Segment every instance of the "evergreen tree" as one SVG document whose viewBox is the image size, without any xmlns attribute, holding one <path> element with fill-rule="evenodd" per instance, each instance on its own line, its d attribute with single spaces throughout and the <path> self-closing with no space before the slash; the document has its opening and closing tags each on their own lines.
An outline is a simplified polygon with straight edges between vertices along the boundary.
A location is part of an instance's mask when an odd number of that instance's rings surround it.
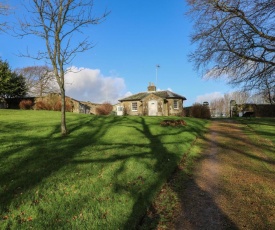
<svg viewBox="0 0 275 230">
<path fill-rule="evenodd" d="M 9 98 L 22 97 L 26 95 L 26 91 L 27 91 L 25 79 L 22 75 L 19 75 L 11 70 L 8 63 L 5 61 L 0 60 L 0 98 Z"/>
</svg>

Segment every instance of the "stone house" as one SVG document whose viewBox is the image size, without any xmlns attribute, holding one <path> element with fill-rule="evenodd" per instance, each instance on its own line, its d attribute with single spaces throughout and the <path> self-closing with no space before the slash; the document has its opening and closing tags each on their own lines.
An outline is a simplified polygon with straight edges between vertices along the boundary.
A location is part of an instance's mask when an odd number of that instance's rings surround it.
<svg viewBox="0 0 275 230">
<path fill-rule="evenodd" d="M 185 97 L 175 93 L 168 90 L 162 91 L 156 91 L 156 86 L 150 82 L 147 92 L 141 92 L 119 100 L 120 104 L 117 105 L 117 115 L 137 115 L 160 116 L 166 116 L 181 115 L 183 112 L 183 103 L 186 99 Z"/>
<path fill-rule="evenodd" d="M 93 103 L 89 101 L 87 102 L 81 101 L 80 103 L 84 104 L 85 106 L 89 108 L 89 113 L 93 115 L 97 115 L 97 107 L 101 106 L 101 104 L 95 103 Z"/>
<path fill-rule="evenodd" d="M 34 103 L 34 109 L 38 109 L 55 110 L 60 110 L 61 108 L 61 98 L 60 94 L 56 93 L 51 93 L 47 95 L 40 97 L 36 97 Z M 91 107 L 88 103 L 76 100 L 76 99 L 66 96 L 65 101 L 66 99 L 66 111 L 69 112 L 79 113 L 90 114 L 91 110 Z"/>
<path fill-rule="evenodd" d="M 91 112 L 91 106 L 86 102 L 82 102 L 72 98 L 67 97 L 71 100 L 70 101 L 72 110 L 71 112 L 78 113 L 90 114 Z"/>
</svg>

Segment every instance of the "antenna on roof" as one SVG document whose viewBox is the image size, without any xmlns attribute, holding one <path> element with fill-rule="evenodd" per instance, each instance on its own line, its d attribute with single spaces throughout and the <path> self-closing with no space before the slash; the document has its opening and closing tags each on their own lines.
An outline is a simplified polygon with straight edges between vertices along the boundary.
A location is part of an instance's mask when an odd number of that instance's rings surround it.
<svg viewBox="0 0 275 230">
<path fill-rule="evenodd" d="M 160 65 L 158 63 L 156 66 L 156 85 L 157 87 L 157 82 L 158 72 L 158 68 L 160 68 Z"/>
</svg>

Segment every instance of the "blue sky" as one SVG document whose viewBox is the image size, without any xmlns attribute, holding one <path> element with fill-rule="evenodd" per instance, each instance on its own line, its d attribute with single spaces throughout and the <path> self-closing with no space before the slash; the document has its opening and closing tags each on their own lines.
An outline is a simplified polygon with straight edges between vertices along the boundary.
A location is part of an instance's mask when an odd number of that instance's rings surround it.
<svg viewBox="0 0 275 230">
<path fill-rule="evenodd" d="M 103 23 L 89 28 L 84 32 L 94 44 L 94 48 L 78 55 L 71 64 L 77 69 L 84 69 L 76 74 L 68 74 L 67 79 L 67 94 L 79 100 L 97 102 L 110 101 L 114 103 L 120 98 L 130 94 L 146 91 L 149 82 L 156 83 L 157 89 L 164 90 L 169 89 L 188 98 L 184 105 L 191 105 L 196 101 L 201 102 L 235 90 L 226 85 L 225 80 L 203 80 L 196 70 L 194 70 L 194 65 L 188 61 L 188 55 L 193 48 L 190 42 L 190 36 L 192 29 L 192 22 L 185 14 L 187 7 L 185 1 L 172 0 L 95 0 L 94 13 L 99 16 L 106 9 L 111 12 Z M 3 60 L 7 60 L 12 68 L 20 68 L 33 65 L 44 64 L 35 60 L 16 56 L 20 52 L 36 52 L 45 44 L 40 39 L 31 37 L 20 39 L 0 33 L 0 55 Z M 19 1 L 11 0 L 7 2 L 15 8 L 16 14 L 9 17 L 14 19 L 24 14 Z M 156 80 L 156 64 L 160 65 Z"/>
</svg>

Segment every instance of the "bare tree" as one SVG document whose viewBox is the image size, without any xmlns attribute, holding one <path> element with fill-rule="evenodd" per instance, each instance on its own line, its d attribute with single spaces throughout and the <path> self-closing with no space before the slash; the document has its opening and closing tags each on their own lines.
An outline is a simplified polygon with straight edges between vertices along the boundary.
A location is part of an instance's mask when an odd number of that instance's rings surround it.
<svg viewBox="0 0 275 230">
<path fill-rule="evenodd" d="M 99 24 L 107 15 L 105 12 L 102 16 L 96 17 L 92 16 L 93 0 L 31 0 L 31 7 L 27 7 L 29 11 L 30 19 L 21 22 L 22 35 L 34 35 L 39 37 L 45 41 L 46 50 L 41 50 L 35 58 L 38 59 L 47 59 L 52 66 L 54 75 L 60 88 L 61 100 L 61 131 L 62 135 L 67 135 L 66 119 L 65 114 L 65 81 L 64 77 L 68 69 L 66 69 L 76 55 L 77 53 L 85 51 L 93 47 L 92 46 L 87 37 L 80 41 L 75 39 L 74 35 L 84 33 L 83 28 L 87 34 L 87 26 Z"/>
<path fill-rule="evenodd" d="M 259 93 L 254 93 L 256 94 L 252 94 L 249 99 L 248 102 L 248 103 L 261 104 L 266 104 L 266 100 L 264 98 L 263 94 Z"/>
<path fill-rule="evenodd" d="M 197 44 L 196 50 L 190 55 L 191 60 L 195 62 L 197 68 L 202 69 L 206 72 L 208 76 L 214 77 L 227 76 L 231 84 L 243 86 L 246 90 L 253 89 L 261 89 L 266 86 L 264 79 L 268 79 L 270 88 L 275 88 L 275 1 L 271 0 L 264 0 L 260 1 L 248 0 L 187 0 L 191 9 L 189 13 L 195 20 L 194 31 L 192 35 L 192 42 Z"/>
<path fill-rule="evenodd" d="M 26 83 L 28 90 L 28 94 L 35 96 L 43 96 L 50 93 L 54 93 L 58 92 L 56 80 L 52 69 L 51 69 L 47 66 L 28 66 L 30 67 L 20 68 L 22 69 L 17 69 L 16 72 L 22 75 L 26 79 Z"/>
<path fill-rule="evenodd" d="M 210 108 L 212 116 L 224 116 L 228 117 L 230 114 L 230 101 L 234 100 L 236 103 L 241 105 L 247 103 L 250 97 L 250 95 L 248 92 L 242 91 L 236 91 L 234 92 L 228 93 L 223 95 L 223 97 L 217 98 L 214 99 L 210 101 Z"/>
<path fill-rule="evenodd" d="M 235 100 L 237 104 L 243 104 L 247 103 L 248 99 L 249 99 L 250 95 L 248 92 L 244 91 L 236 91 L 229 94 L 229 96 L 230 100 Z"/>
<path fill-rule="evenodd" d="M 10 13 L 10 9 L 11 10 L 9 5 L 5 4 L 2 2 L 0 2 L 0 17 L 2 16 L 6 16 Z M 4 30 L 8 28 L 8 25 L 6 21 L 2 21 L 0 18 L 0 32 L 6 31 Z"/>
<path fill-rule="evenodd" d="M 271 81 L 273 80 L 266 77 L 262 79 L 263 85 L 262 83 L 260 90 L 259 88 L 259 92 L 263 97 L 263 98 L 267 103 L 271 104 L 275 104 L 275 86 L 274 82 Z"/>
</svg>

